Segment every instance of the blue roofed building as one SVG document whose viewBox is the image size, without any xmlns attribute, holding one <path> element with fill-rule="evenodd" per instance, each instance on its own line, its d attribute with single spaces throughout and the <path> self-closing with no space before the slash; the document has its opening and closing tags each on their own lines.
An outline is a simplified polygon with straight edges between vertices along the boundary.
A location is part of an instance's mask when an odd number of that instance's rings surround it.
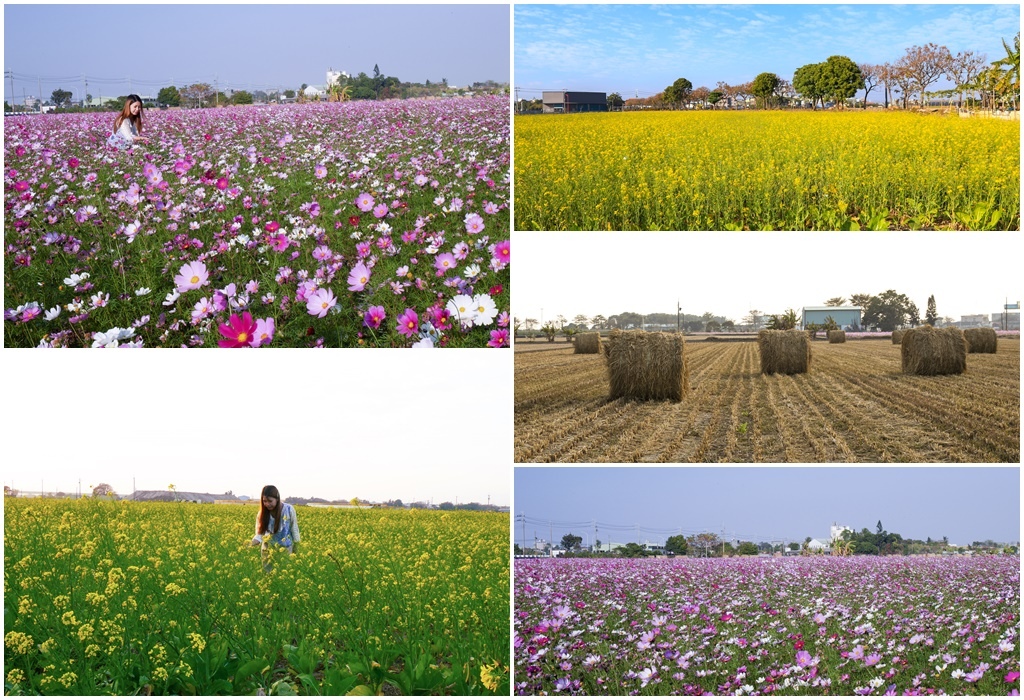
<svg viewBox="0 0 1024 700">
<path fill-rule="evenodd" d="M 806 329 L 809 324 L 814 323 L 820 325 L 826 323 L 826 318 L 831 317 L 841 330 L 850 330 L 861 327 L 861 318 L 862 308 L 851 306 L 838 307 L 814 306 L 802 308 L 801 326 Z"/>
</svg>

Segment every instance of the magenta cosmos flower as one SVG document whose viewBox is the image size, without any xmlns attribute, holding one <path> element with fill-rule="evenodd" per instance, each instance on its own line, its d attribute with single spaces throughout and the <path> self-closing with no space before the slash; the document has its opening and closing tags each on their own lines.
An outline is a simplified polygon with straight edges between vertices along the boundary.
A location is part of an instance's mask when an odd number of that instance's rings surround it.
<svg viewBox="0 0 1024 700">
<path fill-rule="evenodd" d="M 407 308 L 403 314 L 399 316 L 398 321 L 397 330 L 403 335 L 409 337 L 413 337 L 417 335 L 418 321 L 418 315 L 414 309 Z"/>
<path fill-rule="evenodd" d="M 364 315 L 364 324 L 368 327 L 375 329 L 379 329 L 386 316 L 385 310 L 383 306 L 373 306 L 368 309 Z"/>
<path fill-rule="evenodd" d="M 491 337 L 487 344 L 488 347 L 499 348 L 509 346 L 509 333 L 508 329 L 503 328 L 489 332 Z"/>
<path fill-rule="evenodd" d="M 264 319 L 257 319 L 256 324 L 256 328 L 249 343 L 251 347 L 258 347 L 269 344 L 272 342 L 276 329 L 276 325 L 275 320 L 271 317 Z"/>
<path fill-rule="evenodd" d="M 370 278 L 371 273 L 369 269 L 364 263 L 360 261 L 352 269 L 348 278 L 349 291 L 359 292 L 363 291 Z"/>
<path fill-rule="evenodd" d="M 307 299 L 307 309 L 309 314 L 317 317 L 322 318 L 327 314 L 329 310 L 335 306 L 337 302 L 336 297 L 330 289 L 320 288 Z"/>
<path fill-rule="evenodd" d="M 389 209 L 387 205 L 382 203 L 373 208 L 373 214 L 377 219 L 384 218 L 388 213 Z"/>
<path fill-rule="evenodd" d="M 218 330 L 225 339 L 218 341 L 218 345 L 223 348 L 237 348 L 249 346 L 257 329 L 257 325 L 249 312 L 244 312 L 241 316 L 234 314 L 230 315 L 229 323 L 219 325 Z"/>
<path fill-rule="evenodd" d="M 315 177 L 319 179 L 323 179 L 328 173 L 327 167 L 323 164 L 317 164 L 314 169 L 314 173 Z"/>
<path fill-rule="evenodd" d="M 184 292 L 200 288 L 208 283 L 209 275 L 205 265 L 202 262 L 196 261 L 183 265 L 180 269 L 178 275 L 173 278 L 178 292 Z"/>
<path fill-rule="evenodd" d="M 364 192 L 357 197 L 355 201 L 356 206 L 363 212 L 368 212 L 374 209 L 375 199 L 369 194 Z"/>
<path fill-rule="evenodd" d="M 494 246 L 493 254 L 495 259 L 499 262 L 505 264 L 509 264 L 510 260 L 510 241 L 508 240 L 497 242 Z"/>
</svg>

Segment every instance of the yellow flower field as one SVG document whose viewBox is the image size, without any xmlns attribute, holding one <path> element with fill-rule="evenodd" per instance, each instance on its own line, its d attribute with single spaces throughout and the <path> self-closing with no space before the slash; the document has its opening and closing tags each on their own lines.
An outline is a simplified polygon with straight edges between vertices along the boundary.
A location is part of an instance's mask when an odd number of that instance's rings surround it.
<svg viewBox="0 0 1024 700">
<path fill-rule="evenodd" d="M 271 573 L 263 573 L 259 548 L 249 548 L 256 506 L 54 500 L 5 499 L 4 564 L 5 693 L 9 694 L 279 694 L 509 694 L 509 519 L 508 514 L 403 510 L 338 510 L 297 507 L 303 538 L 295 556 L 277 556 Z"/>
<path fill-rule="evenodd" d="M 779 111 L 612 113 L 516 117 L 515 125 L 515 226 L 517 230 L 697 230 L 1018 229 L 1020 224 L 1020 122 L 991 119 L 849 110 L 845 112 L 799 112 Z"/>
</svg>

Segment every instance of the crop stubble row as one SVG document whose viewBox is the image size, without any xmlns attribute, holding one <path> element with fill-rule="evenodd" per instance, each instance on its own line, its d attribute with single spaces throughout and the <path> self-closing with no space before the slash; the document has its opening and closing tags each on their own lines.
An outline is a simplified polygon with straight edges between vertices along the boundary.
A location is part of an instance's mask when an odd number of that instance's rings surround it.
<svg viewBox="0 0 1024 700">
<path fill-rule="evenodd" d="M 601 355 L 574 355 L 569 346 L 543 352 L 515 350 L 515 460 L 521 462 L 1019 462 L 1019 340 L 1001 339 L 997 355 L 971 355 L 967 374 L 942 377 L 913 377 L 900 373 L 899 347 L 883 341 L 859 341 L 838 345 L 815 343 L 811 373 L 791 376 L 761 376 L 755 343 L 691 343 L 686 347 L 691 371 L 691 392 L 681 403 L 608 401 L 605 361 Z"/>
</svg>

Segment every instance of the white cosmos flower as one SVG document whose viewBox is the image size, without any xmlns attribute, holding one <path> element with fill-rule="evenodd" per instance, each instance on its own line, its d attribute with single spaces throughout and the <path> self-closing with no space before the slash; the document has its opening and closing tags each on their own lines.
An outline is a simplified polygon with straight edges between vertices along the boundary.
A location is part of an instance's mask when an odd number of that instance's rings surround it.
<svg viewBox="0 0 1024 700">
<path fill-rule="evenodd" d="M 434 343 L 432 337 L 426 336 L 411 346 L 413 348 L 434 348 Z"/>
<path fill-rule="evenodd" d="M 61 309 L 59 305 L 48 310 L 44 313 L 44 317 L 46 321 L 52 321 L 57 318 L 60 314 Z"/>
<path fill-rule="evenodd" d="M 114 327 L 103 333 L 96 333 L 93 337 L 93 341 L 92 348 L 118 347 L 119 341 L 130 339 L 135 333 L 134 329 L 125 329 Z"/>
<path fill-rule="evenodd" d="M 469 265 L 464 269 L 463 273 L 466 277 L 471 278 L 479 276 L 480 272 L 480 268 L 479 265 L 474 263 Z"/>
<path fill-rule="evenodd" d="M 446 307 L 457 321 L 463 325 L 468 326 L 473 326 L 476 319 L 476 314 L 474 304 L 474 299 L 468 295 L 457 295 L 447 303 Z"/>
<path fill-rule="evenodd" d="M 167 294 L 164 301 L 161 303 L 165 306 L 173 306 L 177 300 L 180 296 L 180 294 L 175 288 L 175 290 Z"/>
<path fill-rule="evenodd" d="M 492 324 L 497 313 L 497 309 L 491 297 L 487 294 L 480 294 L 473 297 L 473 309 L 475 313 L 474 323 L 479 326 L 484 326 Z"/>
<path fill-rule="evenodd" d="M 65 284 L 72 286 L 76 286 L 90 277 L 89 272 L 84 272 L 80 274 L 73 274 L 69 277 L 63 280 Z"/>
<path fill-rule="evenodd" d="M 134 291 L 136 296 L 143 296 L 148 295 L 151 291 L 151 289 L 147 287 L 142 287 Z"/>
</svg>

